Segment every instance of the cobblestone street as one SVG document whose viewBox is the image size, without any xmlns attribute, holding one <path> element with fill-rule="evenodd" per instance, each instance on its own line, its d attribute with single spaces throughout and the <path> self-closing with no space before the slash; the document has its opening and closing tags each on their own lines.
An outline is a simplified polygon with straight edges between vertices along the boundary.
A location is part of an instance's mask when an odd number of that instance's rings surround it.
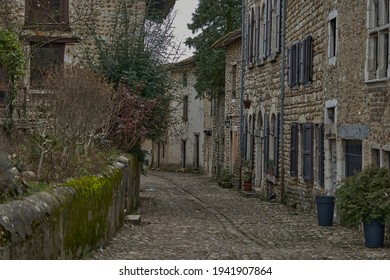
<svg viewBox="0 0 390 280">
<path fill-rule="evenodd" d="M 88 257 L 94 259 L 253 259 L 390 259 L 390 244 L 385 244 L 385 249 L 369 249 L 364 246 L 362 233 L 337 225 L 330 227 L 318 227 L 315 215 L 306 214 L 277 203 L 271 203 L 256 197 L 245 197 L 235 189 L 222 189 L 211 179 L 202 175 L 158 172 L 154 171 L 141 178 L 141 204 L 138 211 L 141 216 L 141 225 L 126 224 L 114 239 L 106 247 L 96 251 Z"/>
</svg>

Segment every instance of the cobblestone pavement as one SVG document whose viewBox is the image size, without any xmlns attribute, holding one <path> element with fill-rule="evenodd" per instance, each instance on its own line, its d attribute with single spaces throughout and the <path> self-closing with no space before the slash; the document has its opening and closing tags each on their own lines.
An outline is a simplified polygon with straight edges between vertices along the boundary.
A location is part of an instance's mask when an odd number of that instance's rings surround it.
<svg viewBox="0 0 390 280">
<path fill-rule="evenodd" d="M 141 224 L 134 226 L 127 223 L 114 239 L 104 248 L 90 254 L 90 259 L 252 259 L 390 259 L 390 247 L 387 243 L 383 249 L 369 249 L 364 246 L 362 233 L 337 225 L 330 227 L 321 227 L 317 225 L 316 216 L 300 212 L 280 204 L 264 201 L 257 197 L 245 197 L 237 189 L 222 189 L 208 177 L 201 175 L 158 172 L 154 171 L 141 178 L 141 204 L 138 211 L 141 216 Z"/>
</svg>

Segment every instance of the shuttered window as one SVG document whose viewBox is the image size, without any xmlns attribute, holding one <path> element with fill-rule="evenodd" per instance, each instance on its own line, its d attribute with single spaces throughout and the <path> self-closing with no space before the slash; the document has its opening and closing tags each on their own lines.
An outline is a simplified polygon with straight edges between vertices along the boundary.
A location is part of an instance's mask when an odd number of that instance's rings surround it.
<svg viewBox="0 0 390 280">
<path fill-rule="evenodd" d="M 261 37 L 260 30 L 261 30 L 260 23 L 260 7 L 258 6 L 256 6 L 255 11 L 255 52 L 254 50 L 255 61 L 258 62 L 260 58 L 260 35 Z"/>
<path fill-rule="evenodd" d="M 302 169 L 303 177 L 305 181 L 312 181 L 313 177 L 313 124 L 304 124 L 303 126 L 302 137 Z"/>
<path fill-rule="evenodd" d="M 311 36 L 307 36 L 304 40 L 298 42 L 292 45 L 288 49 L 288 83 L 290 87 L 295 87 L 301 84 L 305 85 L 310 83 L 312 79 L 312 71 L 313 49 L 313 41 Z"/>
<path fill-rule="evenodd" d="M 275 52 L 278 53 L 280 52 L 280 47 L 281 29 L 281 0 L 277 0 L 276 5 L 276 12 L 275 10 L 276 16 L 276 23 L 275 27 L 276 29 L 275 48 Z"/>
<path fill-rule="evenodd" d="M 291 126 L 291 132 L 290 151 L 290 172 L 291 176 L 298 176 L 298 123 L 292 123 Z"/>
<path fill-rule="evenodd" d="M 324 125 L 322 124 L 318 126 L 318 181 L 320 185 L 320 186 L 324 186 L 324 159 L 325 161 L 324 152 Z"/>
<path fill-rule="evenodd" d="M 265 114 L 264 133 L 264 163 L 267 163 L 269 160 L 269 153 L 270 139 L 270 134 L 269 115 L 267 114 Z M 264 172 L 267 172 L 267 164 L 264 164 Z"/>
<path fill-rule="evenodd" d="M 274 131 L 274 175 L 277 176 L 278 176 L 278 170 L 279 152 L 279 129 L 280 117 L 280 113 L 278 113 L 277 116 L 276 120 L 275 118 Z"/>
</svg>

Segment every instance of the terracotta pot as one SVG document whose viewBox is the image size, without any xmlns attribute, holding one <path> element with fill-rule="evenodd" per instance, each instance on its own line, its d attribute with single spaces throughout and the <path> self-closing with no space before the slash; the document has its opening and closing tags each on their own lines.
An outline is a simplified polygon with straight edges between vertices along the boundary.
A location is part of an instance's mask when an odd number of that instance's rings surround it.
<svg viewBox="0 0 390 280">
<path fill-rule="evenodd" d="M 251 191 L 252 187 L 252 183 L 250 182 L 244 182 L 243 185 L 243 190 L 246 191 Z"/>
<path fill-rule="evenodd" d="M 250 100 L 246 100 L 242 103 L 244 103 L 244 107 L 245 109 L 249 109 L 251 105 L 251 101 Z"/>
</svg>

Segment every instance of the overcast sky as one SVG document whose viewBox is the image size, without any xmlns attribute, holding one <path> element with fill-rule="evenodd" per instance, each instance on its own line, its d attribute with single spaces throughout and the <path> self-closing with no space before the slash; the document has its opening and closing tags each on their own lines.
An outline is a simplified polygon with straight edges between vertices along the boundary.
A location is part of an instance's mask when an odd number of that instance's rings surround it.
<svg viewBox="0 0 390 280">
<path fill-rule="evenodd" d="M 176 3 L 173 9 L 177 12 L 175 20 L 173 24 L 175 30 L 174 30 L 176 37 L 178 41 L 182 41 L 184 42 L 186 38 L 192 36 L 192 32 L 187 28 L 187 23 L 190 23 L 192 18 L 192 14 L 195 10 L 198 4 L 199 0 L 176 0 Z M 192 55 L 192 51 L 188 50 L 183 42 L 182 47 L 186 48 L 186 52 L 184 56 L 180 60 L 188 57 Z"/>
</svg>

